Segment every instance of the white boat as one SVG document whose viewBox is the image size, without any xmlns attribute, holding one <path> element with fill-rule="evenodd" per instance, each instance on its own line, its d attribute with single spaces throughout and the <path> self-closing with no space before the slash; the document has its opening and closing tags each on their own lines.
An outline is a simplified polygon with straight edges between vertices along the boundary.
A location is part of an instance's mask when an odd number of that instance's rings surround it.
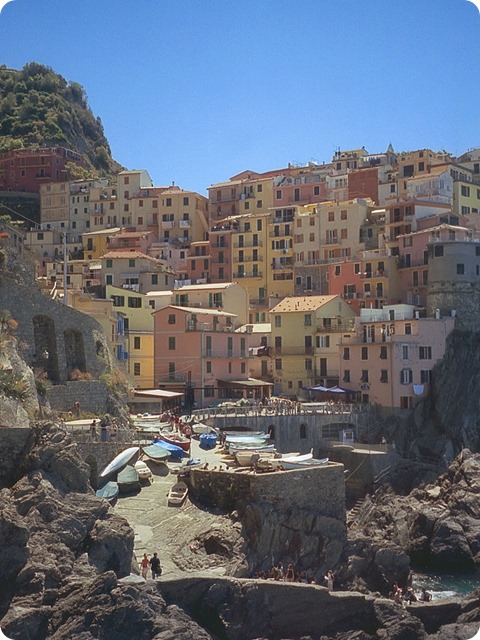
<svg viewBox="0 0 480 640">
<path fill-rule="evenodd" d="M 212 427 L 208 425 L 198 422 L 200 423 L 192 423 L 191 425 L 191 429 L 194 434 L 199 435 L 207 433 L 207 434 L 212 433 L 216 433 L 216 430 Z"/>
<path fill-rule="evenodd" d="M 289 470 L 294 469 L 302 469 L 313 468 L 321 466 L 326 466 L 329 462 L 329 458 L 317 459 L 312 458 L 302 461 L 293 461 L 289 462 L 284 460 L 282 465 L 283 469 Z"/>
<path fill-rule="evenodd" d="M 183 481 L 179 481 L 179 482 L 172 486 L 169 492 L 168 497 L 168 505 L 181 505 L 185 499 L 187 495 L 188 491 L 188 487 Z"/>
<path fill-rule="evenodd" d="M 240 444 L 237 446 L 232 445 L 228 447 L 230 454 L 235 455 L 240 451 L 244 451 L 252 453 L 265 452 L 269 451 L 270 452 L 275 452 L 275 445 L 273 444 L 257 445 L 247 446 L 243 444 Z"/>
<path fill-rule="evenodd" d="M 251 466 L 252 462 L 252 458 L 255 454 L 259 456 L 259 462 L 263 461 L 267 462 L 273 459 L 275 454 L 275 450 L 271 451 L 251 451 L 241 450 L 243 451 L 238 451 L 235 455 L 238 465 L 243 467 L 247 466 Z"/>
<path fill-rule="evenodd" d="M 139 476 L 140 481 L 146 481 L 150 482 L 152 476 L 152 472 L 146 463 L 142 460 L 138 460 L 134 466 Z"/>
<path fill-rule="evenodd" d="M 313 453 L 311 452 L 309 453 L 300 455 L 300 454 L 283 455 L 279 457 L 262 459 L 259 461 L 259 465 L 263 467 L 267 467 L 270 469 L 276 469 L 285 468 L 285 464 L 290 464 L 303 463 L 313 459 Z"/>
<path fill-rule="evenodd" d="M 126 449 L 116 456 L 103 470 L 100 474 L 100 477 L 104 477 L 110 474 L 118 471 L 128 463 L 131 459 L 139 450 L 139 446 L 135 446 Z"/>
<path fill-rule="evenodd" d="M 260 441 L 269 440 L 270 438 L 268 434 L 264 433 L 251 435 L 252 434 L 225 435 L 225 443 L 249 442 L 256 443 Z"/>
</svg>

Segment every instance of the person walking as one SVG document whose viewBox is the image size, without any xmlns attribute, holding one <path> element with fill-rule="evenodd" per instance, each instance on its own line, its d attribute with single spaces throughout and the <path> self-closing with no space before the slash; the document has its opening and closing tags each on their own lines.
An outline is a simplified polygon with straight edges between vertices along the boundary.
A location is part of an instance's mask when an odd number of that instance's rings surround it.
<svg viewBox="0 0 480 640">
<path fill-rule="evenodd" d="M 141 574 L 142 576 L 146 581 L 148 573 L 148 570 L 150 566 L 150 561 L 148 558 L 146 553 L 144 553 L 144 555 L 141 561 Z"/>
<path fill-rule="evenodd" d="M 150 561 L 150 566 L 152 574 L 152 579 L 154 580 L 158 577 L 160 577 L 162 571 L 161 568 L 160 561 L 158 557 L 157 552 L 154 552 L 153 556 Z"/>
</svg>

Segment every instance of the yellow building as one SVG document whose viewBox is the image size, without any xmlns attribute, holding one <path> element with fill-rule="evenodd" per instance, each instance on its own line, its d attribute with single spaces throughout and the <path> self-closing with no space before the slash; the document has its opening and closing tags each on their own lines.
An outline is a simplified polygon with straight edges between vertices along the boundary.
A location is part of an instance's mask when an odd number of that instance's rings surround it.
<svg viewBox="0 0 480 640">
<path fill-rule="evenodd" d="M 267 291 L 270 296 L 281 297 L 292 295 L 294 291 L 294 251 L 293 247 L 294 221 L 295 207 L 280 207 L 271 211 L 268 223 L 268 238 L 267 263 L 266 267 L 267 271 Z"/>
<path fill-rule="evenodd" d="M 120 231 L 120 227 L 113 228 L 101 229 L 83 234 L 82 239 L 84 258 L 90 260 L 98 260 L 108 251 L 108 243 L 109 237 Z"/>
<path fill-rule="evenodd" d="M 273 355 L 274 394 L 293 397 L 305 396 L 305 391 L 308 387 L 320 384 L 328 387 L 338 384 L 339 369 L 338 360 L 338 346 L 341 336 L 346 332 L 353 330 L 355 313 L 347 303 L 338 295 L 327 295 L 323 296 L 312 296 L 286 297 L 270 310 L 271 324 L 271 340 Z"/>
<path fill-rule="evenodd" d="M 114 309 L 124 317 L 125 335 L 125 350 L 128 355 L 126 359 L 126 369 L 136 389 L 150 389 L 154 387 L 154 323 L 151 309 L 143 294 L 131 291 L 123 288 L 106 285 L 106 298 L 112 300 Z"/>
</svg>

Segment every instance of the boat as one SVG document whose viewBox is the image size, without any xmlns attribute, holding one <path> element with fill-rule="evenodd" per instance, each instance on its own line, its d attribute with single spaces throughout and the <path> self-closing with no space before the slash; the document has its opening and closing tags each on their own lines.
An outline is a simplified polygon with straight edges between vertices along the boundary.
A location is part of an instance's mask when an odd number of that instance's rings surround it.
<svg viewBox="0 0 480 640">
<path fill-rule="evenodd" d="M 140 488 L 140 481 L 139 474 L 135 467 L 128 465 L 117 475 L 117 481 L 119 489 L 119 492 L 123 494 L 139 490 Z"/>
<path fill-rule="evenodd" d="M 247 442 L 256 442 L 270 439 L 270 437 L 267 433 L 263 433 L 249 434 L 233 434 L 225 435 L 224 442 L 240 442 L 238 441 Z"/>
<path fill-rule="evenodd" d="M 192 423 L 191 426 L 192 432 L 196 435 L 215 433 L 216 433 L 216 430 L 212 427 L 203 423 Z"/>
<path fill-rule="evenodd" d="M 249 451 L 244 450 L 238 451 L 235 455 L 235 457 L 239 466 L 251 466 L 252 462 L 252 458 L 255 454 L 259 456 L 258 462 L 263 461 L 267 462 L 274 458 L 275 450 L 271 451 Z"/>
<path fill-rule="evenodd" d="M 164 440 L 157 440 L 150 446 L 156 446 L 164 449 L 170 452 L 170 456 L 177 458 L 187 457 L 188 455 L 182 448 L 176 445 L 170 443 Z"/>
<path fill-rule="evenodd" d="M 266 467 L 270 469 L 276 469 L 285 468 L 284 465 L 290 463 L 292 464 L 305 462 L 313 459 L 313 454 L 311 451 L 310 453 L 299 455 L 301 454 L 291 454 L 289 455 L 285 454 L 279 457 L 269 458 L 261 458 L 258 464 L 262 467 Z"/>
<path fill-rule="evenodd" d="M 155 462 L 164 462 L 171 456 L 171 452 L 164 447 L 159 444 L 154 444 L 142 447 L 142 451 L 149 460 Z"/>
<path fill-rule="evenodd" d="M 159 435 L 159 438 L 167 443 L 180 447 L 184 451 L 188 453 L 190 449 L 191 443 L 190 439 L 186 438 L 179 434 L 174 433 L 166 434 L 161 432 Z"/>
<path fill-rule="evenodd" d="M 117 481 L 109 481 L 101 487 L 96 491 L 96 496 L 100 498 L 106 499 L 110 504 L 114 503 L 118 497 L 119 491 L 119 487 Z"/>
<path fill-rule="evenodd" d="M 178 506 L 182 504 L 186 497 L 188 493 L 188 486 L 183 481 L 179 481 L 174 485 L 171 488 L 168 495 L 168 504 Z"/>
<path fill-rule="evenodd" d="M 140 482 L 145 481 L 149 483 L 152 477 L 152 472 L 145 462 L 141 460 L 139 460 L 135 463 L 134 467 L 138 473 Z"/>
<path fill-rule="evenodd" d="M 105 477 L 112 473 L 114 473 L 118 471 L 129 462 L 134 455 L 139 451 L 139 446 L 135 446 L 126 449 L 117 455 L 103 470 L 100 474 L 100 477 Z"/>
<path fill-rule="evenodd" d="M 275 453 L 275 444 L 269 444 L 253 446 L 247 446 L 243 444 L 242 445 L 234 446 L 232 445 L 227 448 L 231 455 L 235 455 L 239 452 L 243 451 L 252 453 L 266 452 L 270 452 Z"/>
<path fill-rule="evenodd" d="M 291 461 L 289 462 L 284 460 L 282 464 L 283 469 L 287 470 L 296 469 L 302 469 L 313 468 L 328 465 L 329 461 L 329 458 L 317 459 L 312 458 L 302 461 Z"/>
</svg>

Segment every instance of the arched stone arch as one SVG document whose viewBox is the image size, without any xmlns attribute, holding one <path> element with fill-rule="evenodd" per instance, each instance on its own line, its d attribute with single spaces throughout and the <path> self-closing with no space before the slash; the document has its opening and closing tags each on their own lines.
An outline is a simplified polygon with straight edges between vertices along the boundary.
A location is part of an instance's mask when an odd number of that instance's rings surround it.
<svg viewBox="0 0 480 640">
<path fill-rule="evenodd" d="M 58 356 L 56 342 L 55 323 L 51 317 L 43 315 L 33 316 L 33 329 L 35 349 L 35 365 L 40 368 L 46 371 L 50 380 L 54 382 L 59 382 L 59 373 Z"/>
<path fill-rule="evenodd" d="M 64 342 L 66 362 L 67 374 L 70 374 L 75 368 L 85 373 L 86 369 L 86 360 L 83 335 L 79 330 L 72 328 L 64 330 Z"/>
</svg>

